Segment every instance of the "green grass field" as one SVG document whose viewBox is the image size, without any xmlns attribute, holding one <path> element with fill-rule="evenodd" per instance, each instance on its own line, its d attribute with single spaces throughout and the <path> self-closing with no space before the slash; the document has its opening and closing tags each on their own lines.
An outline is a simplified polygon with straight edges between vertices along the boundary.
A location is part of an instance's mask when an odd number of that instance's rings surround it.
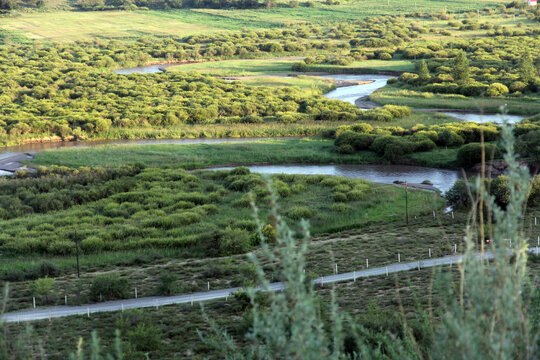
<svg viewBox="0 0 540 360">
<path fill-rule="evenodd" d="M 389 72 L 416 72 L 414 61 L 397 59 L 388 61 L 378 60 L 374 60 L 356 61 L 349 65 L 345 66 L 330 65 L 324 64 L 310 65 L 307 67 L 307 71 L 316 71 L 332 73 L 349 73 L 353 74 L 358 73 Z"/>
<path fill-rule="evenodd" d="M 210 62 L 206 62 L 180 65 L 167 68 L 167 71 L 178 71 L 185 72 L 194 71 L 209 75 L 218 76 L 255 76 L 260 75 L 283 74 L 293 73 L 291 68 L 295 61 L 293 60 L 287 60 L 273 59 L 263 60 L 234 60 Z"/>
<path fill-rule="evenodd" d="M 79 149 L 72 149 L 49 151 L 38 153 L 31 163 L 37 165 L 59 165 L 72 167 L 87 166 L 115 166 L 132 163 L 139 162 L 149 166 L 191 168 L 232 164 L 261 163 L 370 163 L 382 161 L 378 156 L 370 152 L 363 152 L 352 155 L 342 155 L 334 151 L 334 145 L 332 140 L 302 139 L 304 140 L 270 140 L 248 143 L 177 145 L 115 146 L 108 146 Z"/>
<path fill-rule="evenodd" d="M 328 6 L 317 2 L 315 7 L 304 7 L 290 8 L 281 6 L 271 9 L 239 10 L 187 9 L 162 11 L 109 11 L 87 12 L 61 11 L 20 13 L 16 16 L 0 18 L 0 35 L 19 42 L 31 40 L 54 41 L 64 41 L 87 40 L 96 38 L 133 39 L 142 36 L 182 36 L 228 30 L 239 30 L 243 28 L 268 28 L 297 23 L 331 24 L 336 22 L 351 21 L 368 16 L 388 15 L 415 12 L 434 12 L 443 10 L 454 11 L 471 11 L 485 7 L 505 3 L 503 0 L 484 0 L 473 2 L 466 0 L 456 0 L 450 3 L 441 1 L 417 0 L 405 0 L 394 3 L 390 0 L 390 7 L 385 1 L 368 0 L 364 1 L 353 1 L 342 5 Z M 53 7 L 58 7 L 56 2 Z"/>
<path fill-rule="evenodd" d="M 540 112 L 540 98 L 534 95 L 526 96 L 520 98 L 504 97 L 496 97 L 492 98 L 482 97 L 468 97 L 450 94 L 450 95 L 426 93 L 422 93 L 409 90 L 403 90 L 393 86 L 389 85 L 383 88 L 370 95 L 370 99 L 382 105 L 390 104 L 395 105 L 403 105 L 415 108 L 457 109 L 464 109 L 496 113 L 500 111 L 500 106 L 507 105 L 508 112 L 512 114 L 533 115 Z"/>
</svg>

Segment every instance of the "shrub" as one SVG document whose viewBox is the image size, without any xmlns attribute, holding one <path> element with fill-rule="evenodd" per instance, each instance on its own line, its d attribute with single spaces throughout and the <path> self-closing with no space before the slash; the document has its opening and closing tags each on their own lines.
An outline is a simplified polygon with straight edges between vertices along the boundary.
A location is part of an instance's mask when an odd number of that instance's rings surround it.
<svg viewBox="0 0 540 360">
<path fill-rule="evenodd" d="M 332 204 L 331 209 L 332 212 L 341 212 L 339 213 L 347 212 L 351 210 L 351 208 L 345 204 L 341 202 L 336 203 Z"/>
<path fill-rule="evenodd" d="M 366 198 L 366 196 L 365 192 L 358 190 L 353 190 L 346 193 L 347 199 L 349 201 L 357 201 L 362 200 Z"/>
<path fill-rule="evenodd" d="M 137 351 L 141 351 L 145 352 L 158 350 L 161 344 L 160 331 L 156 326 L 143 323 L 139 323 L 134 329 L 128 332 L 128 336 L 129 342 Z"/>
<path fill-rule="evenodd" d="M 228 227 L 218 235 L 218 251 L 221 256 L 226 256 L 245 253 L 249 250 L 251 246 L 250 237 L 249 233 L 245 230 L 234 228 Z"/>
<path fill-rule="evenodd" d="M 80 245 L 81 249 L 84 253 L 95 253 L 100 252 L 103 250 L 104 246 L 104 241 L 101 239 L 95 236 L 91 236 L 81 241 Z"/>
<path fill-rule="evenodd" d="M 504 208 L 509 203 L 510 197 L 510 192 L 508 186 L 509 180 L 507 176 L 501 175 L 494 179 L 491 183 L 490 192 L 494 196 L 496 203 Z"/>
<path fill-rule="evenodd" d="M 464 180 L 460 180 L 462 179 L 456 181 L 452 187 L 446 192 L 444 196 L 447 201 L 449 205 L 453 206 L 455 208 L 467 208 L 471 205 L 471 200 L 468 188 L 469 184 Z"/>
<path fill-rule="evenodd" d="M 66 240 L 59 240 L 51 243 L 48 247 L 48 252 L 55 255 L 63 255 L 61 256 L 71 255 L 75 253 L 75 245 L 72 241 Z"/>
<path fill-rule="evenodd" d="M 457 156 L 457 160 L 460 165 L 464 167 L 469 167 L 473 165 L 481 162 L 482 144 L 478 143 L 471 143 L 461 147 L 458 151 Z M 494 144 L 484 144 L 485 153 L 485 157 L 486 161 L 492 158 L 498 158 L 502 155 L 500 151 Z"/>
<path fill-rule="evenodd" d="M 308 219 L 312 217 L 313 215 L 312 211 L 307 207 L 297 206 L 290 208 L 286 213 L 289 218 L 293 220 Z"/>
<path fill-rule="evenodd" d="M 459 146 L 463 144 L 465 140 L 454 131 L 449 129 L 445 129 L 438 133 L 438 141 L 439 145 L 446 146 Z"/>
<path fill-rule="evenodd" d="M 501 96 L 507 94 L 508 94 L 509 90 L 504 84 L 498 83 L 494 83 L 490 85 L 486 91 L 486 94 L 491 97 Z"/>
<path fill-rule="evenodd" d="M 60 272 L 56 265 L 49 261 L 46 260 L 42 261 L 38 268 L 38 273 L 40 277 L 53 277 L 58 276 Z"/>
<path fill-rule="evenodd" d="M 175 274 L 170 272 L 165 272 L 160 275 L 160 282 L 157 289 L 157 292 L 159 295 L 170 296 L 176 293 L 177 289 L 177 285 L 176 282 L 178 279 L 178 275 Z"/>
<path fill-rule="evenodd" d="M 386 52 L 381 52 L 380 54 L 379 52 L 378 58 L 381 60 L 390 60 L 392 59 L 392 55 Z"/>
<path fill-rule="evenodd" d="M 123 299 L 128 297 L 130 289 L 130 286 L 128 280 L 124 278 L 122 278 L 117 274 L 107 274 L 103 275 L 99 275 L 94 278 L 91 285 L 89 295 L 92 301 L 99 301 L 101 300 L 106 301 L 110 300 Z"/>
<path fill-rule="evenodd" d="M 30 284 L 30 290 L 33 296 L 37 298 L 42 299 L 46 301 L 48 300 L 50 295 L 51 289 L 55 282 L 53 278 L 44 277 L 46 278 L 40 278 L 36 280 Z"/>
<path fill-rule="evenodd" d="M 412 109 L 406 106 L 388 105 L 384 105 L 384 109 L 391 113 L 394 118 L 400 118 L 404 117 L 409 116 L 412 114 Z"/>
</svg>

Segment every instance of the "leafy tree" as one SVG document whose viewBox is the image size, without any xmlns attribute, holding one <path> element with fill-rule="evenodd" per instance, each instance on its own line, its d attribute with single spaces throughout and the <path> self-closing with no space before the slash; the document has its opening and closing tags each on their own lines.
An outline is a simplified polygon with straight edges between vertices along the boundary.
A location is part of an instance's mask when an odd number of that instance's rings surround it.
<svg viewBox="0 0 540 360">
<path fill-rule="evenodd" d="M 17 8 L 17 4 L 15 0 L 0 0 L 0 10 L 12 10 L 16 8 Z"/>
<path fill-rule="evenodd" d="M 533 79 L 536 74 L 536 71 L 531 54 L 527 51 L 520 59 L 518 65 L 518 73 L 520 76 L 520 80 L 526 84 L 530 83 Z"/>
<path fill-rule="evenodd" d="M 419 75 L 419 79 L 422 81 L 426 81 L 430 79 L 431 78 L 427 64 L 425 60 L 423 60 L 420 62 Z"/>
<path fill-rule="evenodd" d="M 452 75 L 455 81 L 459 83 L 465 83 L 469 80 L 470 76 L 469 60 L 467 58 L 465 53 L 462 49 L 455 58 L 453 62 Z"/>
<path fill-rule="evenodd" d="M 55 281 L 53 278 L 52 278 L 44 277 L 46 278 L 41 278 L 34 281 L 30 286 L 30 290 L 34 296 L 38 298 L 43 299 L 47 301 L 49 297 L 51 289 Z"/>
</svg>

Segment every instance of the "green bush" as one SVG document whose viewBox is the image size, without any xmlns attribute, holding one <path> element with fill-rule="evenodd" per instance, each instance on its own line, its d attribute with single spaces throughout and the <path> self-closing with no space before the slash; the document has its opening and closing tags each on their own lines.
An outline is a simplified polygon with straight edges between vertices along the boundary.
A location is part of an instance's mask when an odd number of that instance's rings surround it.
<svg viewBox="0 0 540 360">
<path fill-rule="evenodd" d="M 453 206 L 455 208 L 467 208 L 471 205 L 471 200 L 469 192 L 472 192 L 470 184 L 466 180 L 458 179 L 454 184 L 445 194 L 444 196 L 447 201 L 449 205 Z"/>
<path fill-rule="evenodd" d="M 312 217 L 313 215 L 312 211 L 307 207 L 297 206 L 290 208 L 286 213 L 289 218 L 293 220 L 308 219 Z"/>
<path fill-rule="evenodd" d="M 81 241 L 80 246 L 81 250 L 85 253 L 97 253 L 101 252 L 104 248 L 105 245 L 103 240 L 102 239 L 95 236 L 91 236 Z"/>
<path fill-rule="evenodd" d="M 32 295 L 47 302 L 51 294 L 51 289 L 55 282 L 55 279 L 46 277 L 44 278 L 40 278 L 36 280 L 30 284 L 30 291 Z"/>
<path fill-rule="evenodd" d="M 491 97 L 501 96 L 507 94 L 508 94 L 509 90 L 504 84 L 498 83 L 494 83 L 490 85 L 489 86 L 486 91 L 486 94 Z"/>
<path fill-rule="evenodd" d="M 158 295 L 169 296 L 174 295 L 177 291 L 178 286 L 177 286 L 176 282 L 178 279 L 178 275 L 170 272 L 165 272 L 160 275 L 160 281 L 157 290 Z"/>
<path fill-rule="evenodd" d="M 443 129 L 442 131 L 438 133 L 438 144 L 444 146 L 460 146 L 464 144 L 464 139 L 454 131 L 449 129 Z"/>
<path fill-rule="evenodd" d="M 245 253 L 250 250 L 251 246 L 250 235 L 247 231 L 240 229 L 228 227 L 218 235 L 218 247 L 219 255 L 226 256 Z"/>
<path fill-rule="evenodd" d="M 155 326 L 144 323 L 138 323 L 136 327 L 128 332 L 128 336 L 129 342 L 137 351 L 141 351 L 145 352 L 154 351 L 159 349 L 161 345 L 160 329 Z"/>
<path fill-rule="evenodd" d="M 104 301 L 128 298 L 130 291 L 130 285 L 127 279 L 123 278 L 116 274 L 106 274 L 104 275 L 99 275 L 94 278 L 90 287 L 89 295 L 91 300 L 96 301 L 104 300 Z"/>
<path fill-rule="evenodd" d="M 482 144 L 478 143 L 472 143 L 462 146 L 458 151 L 457 156 L 457 160 L 459 164 L 463 167 L 470 167 L 481 162 Z M 486 143 L 484 144 L 485 154 L 485 158 L 487 162 L 492 158 L 501 158 L 501 152 L 495 145 Z"/>
</svg>

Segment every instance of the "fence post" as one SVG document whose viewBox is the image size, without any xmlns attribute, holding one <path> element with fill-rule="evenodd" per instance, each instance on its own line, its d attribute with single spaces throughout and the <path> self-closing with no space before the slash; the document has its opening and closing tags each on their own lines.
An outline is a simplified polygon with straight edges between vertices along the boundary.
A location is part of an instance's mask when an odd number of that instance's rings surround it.
<svg viewBox="0 0 540 360">
<path fill-rule="evenodd" d="M 65 305 L 67 305 L 67 295 L 65 295 Z"/>
<path fill-rule="evenodd" d="M 138 296 L 137 289 L 135 286 L 135 297 L 137 300 Z"/>
<path fill-rule="evenodd" d="M 33 298 L 33 307 L 35 310 L 36 306 L 36 301 L 34 296 Z"/>
<path fill-rule="evenodd" d="M 208 280 L 207 285 L 207 290 L 210 291 L 210 284 Z"/>
<path fill-rule="evenodd" d="M 335 267 L 335 274 L 338 274 L 338 267 L 336 262 Z"/>
<path fill-rule="evenodd" d="M 354 270 L 353 275 L 353 282 L 357 281 L 356 280 L 356 273 Z"/>
<path fill-rule="evenodd" d="M 366 268 L 369 268 L 369 261 L 370 260 L 366 259 Z"/>
<path fill-rule="evenodd" d="M 398 263 L 402 262 L 400 260 L 400 253 L 398 253 Z"/>
<path fill-rule="evenodd" d="M 430 258 L 432 254 L 431 249 L 430 247 L 428 250 L 428 254 Z"/>
<path fill-rule="evenodd" d="M 454 244 L 454 253 L 457 253 L 457 244 Z"/>
</svg>

